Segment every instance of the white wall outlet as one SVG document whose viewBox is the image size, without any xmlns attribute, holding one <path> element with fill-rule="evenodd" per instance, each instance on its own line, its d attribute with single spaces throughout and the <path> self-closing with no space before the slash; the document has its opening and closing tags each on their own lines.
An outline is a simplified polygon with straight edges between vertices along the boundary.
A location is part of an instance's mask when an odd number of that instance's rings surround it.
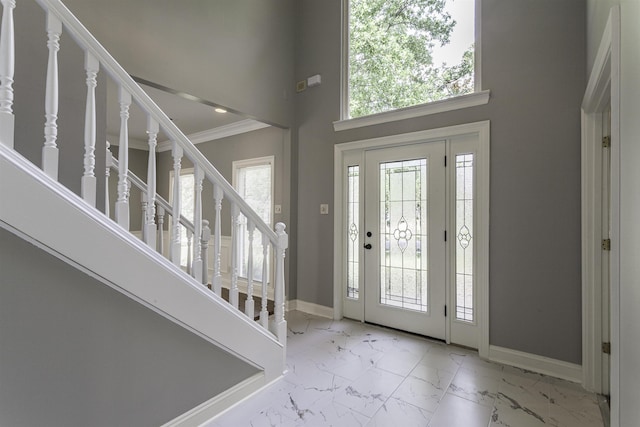
<svg viewBox="0 0 640 427">
<path fill-rule="evenodd" d="M 280 214 L 282 213 L 282 209 L 281 205 L 276 205 L 275 204 L 274 209 L 275 214 Z"/>
<path fill-rule="evenodd" d="M 320 207 L 320 214 L 325 215 L 329 214 L 329 205 L 327 204 L 321 204 Z"/>
</svg>

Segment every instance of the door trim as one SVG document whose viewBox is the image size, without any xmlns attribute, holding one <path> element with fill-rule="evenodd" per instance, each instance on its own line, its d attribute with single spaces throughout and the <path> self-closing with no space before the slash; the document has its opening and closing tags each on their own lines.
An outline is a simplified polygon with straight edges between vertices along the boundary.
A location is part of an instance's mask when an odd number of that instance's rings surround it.
<svg viewBox="0 0 640 427">
<path fill-rule="evenodd" d="M 612 7 L 590 76 L 582 104 L 582 273 L 582 297 L 583 387 L 596 392 L 602 392 L 602 363 L 601 342 L 602 310 L 600 306 L 602 265 L 600 249 L 602 236 L 600 214 L 602 206 L 600 187 L 602 180 L 601 146 L 602 124 L 602 112 L 610 100 L 611 106 L 611 185 L 610 196 L 611 218 L 610 286 L 611 370 L 610 382 L 611 404 L 611 426 L 618 426 L 619 404 L 619 330 L 620 326 L 619 311 L 619 273 L 620 228 L 619 219 L 620 198 L 619 165 L 620 160 L 619 143 L 620 139 L 619 130 L 620 94 L 619 90 L 620 56 L 620 7 Z"/>
<path fill-rule="evenodd" d="M 334 147 L 334 275 L 333 279 L 334 297 L 334 319 L 340 319 L 343 315 L 343 306 L 342 299 L 344 264 L 344 249 L 342 240 L 343 230 L 344 180 L 343 167 L 344 157 L 351 151 L 395 146 L 454 138 L 466 135 L 474 135 L 478 138 L 477 173 L 477 250 L 477 289 L 478 349 L 480 357 L 489 358 L 489 163 L 490 121 L 472 123 L 428 130 L 337 144 Z M 447 319 L 447 343 L 450 339 L 450 326 L 453 316 L 449 315 Z M 450 281 L 447 282 L 447 290 L 451 287 Z"/>
</svg>

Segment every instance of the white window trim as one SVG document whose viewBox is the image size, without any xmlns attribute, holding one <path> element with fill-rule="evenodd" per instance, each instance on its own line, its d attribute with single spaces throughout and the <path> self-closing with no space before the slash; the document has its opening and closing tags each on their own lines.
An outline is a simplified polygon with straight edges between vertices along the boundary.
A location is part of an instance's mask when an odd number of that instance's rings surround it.
<svg viewBox="0 0 640 427">
<path fill-rule="evenodd" d="M 333 122 L 334 128 L 336 132 L 424 116 L 476 106 L 483 105 L 489 102 L 490 90 L 482 90 L 481 64 L 482 60 L 481 23 L 482 0 L 475 0 L 475 36 L 474 67 L 474 93 L 459 96 L 380 113 L 354 118 L 348 118 L 349 108 L 349 74 L 348 70 L 349 58 L 349 0 L 342 0 L 342 11 L 341 22 L 342 26 L 341 65 L 341 87 L 340 120 Z"/>
<path fill-rule="evenodd" d="M 352 159 L 357 150 L 361 150 L 447 139 L 463 135 L 476 134 L 478 139 L 476 182 L 476 195 L 477 199 L 475 219 L 477 225 L 476 236 L 477 263 L 475 267 L 477 308 L 476 316 L 478 328 L 478 347 L 479 355 L 484 358 L 489 358 L 489 199 L 490 121 L 479 122 L 390 136 L 338 144 L 334 148 L 334 274 L 333 278 L 334 290 L 334 319 L 340 319 L 343 315 L 343 283 L 345 263 L 343 239 L 344 222 L 343 213 L 345 199 L 344 188 L 346 184 L 344 171 L 345 159 Z M 455 316 L 450 314 L 447 318 L 447 341 L 450 341 L 451 321 Z M 451 301 L 449 293 L 446 301 Z"/>
</svg>

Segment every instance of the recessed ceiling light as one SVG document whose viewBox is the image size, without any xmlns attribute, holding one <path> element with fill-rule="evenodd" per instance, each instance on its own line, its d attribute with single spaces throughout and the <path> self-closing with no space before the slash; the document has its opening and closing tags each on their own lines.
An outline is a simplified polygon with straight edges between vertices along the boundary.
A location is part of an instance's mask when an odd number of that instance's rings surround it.
<svg viewBox="0 0 640 427">
<path fill-rule="evenodd" d="M 217 107 L 219 108 L 215 108 L 214 111 L 218 113 L 227 113 L 227 110 Z"/>
</svg>

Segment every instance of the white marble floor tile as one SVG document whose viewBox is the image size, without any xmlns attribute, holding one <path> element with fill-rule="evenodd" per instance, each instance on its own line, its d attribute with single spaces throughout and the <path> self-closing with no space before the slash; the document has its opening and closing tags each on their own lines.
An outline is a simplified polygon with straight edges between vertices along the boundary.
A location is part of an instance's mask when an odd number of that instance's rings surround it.
<svg viewBox="0 0 640 427">
<path fill-rule="evenodd" d="M 603 427 L 595 395 L 584 390 L 580 385 L 480 359 L 475 352 L 417 336 L 349 320 L 336 321 L 298 312 L 291 312 L 287 314 L 288 327 L 287 372 L 284 378 L 208 423 L 205 427 L 282 427 L 315 426 L 420 427 L 547 427 Z"/>
</svg>

